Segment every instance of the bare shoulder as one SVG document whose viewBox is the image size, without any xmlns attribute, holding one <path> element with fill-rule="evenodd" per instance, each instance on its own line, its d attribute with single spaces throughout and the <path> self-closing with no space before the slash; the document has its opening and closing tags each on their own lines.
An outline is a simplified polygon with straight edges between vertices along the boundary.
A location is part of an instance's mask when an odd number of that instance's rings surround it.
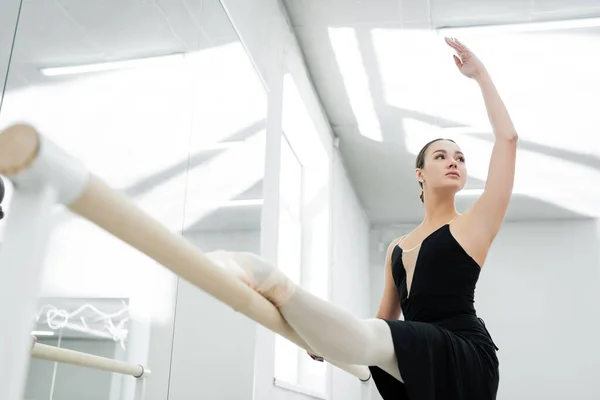
<svg viewBox="0 0 600 400">
<path fill-rule="evenodd" d="M 399 238 L 397 238 L 390 242 L 386 253 L 385 268 L 385 274 L 384 289 L 379 308 L 376 317 L 381 319 L 392 320 L 400 318 L 401 310 L 400 301 L 392 273 L 392 264 L 391 257 Z"/>
<path fill-rule="evenodd" d="M 489 239 L 489 235 L 484 234 L 477 228 L 481 225 L 471 222 L 472 216 L 468 212 L 456 218 L 450 225 L 450 231 L 455 240 L 459 243 L 466 253 L 474 259 L 481 268 L 484 264 L 489 250 L 493 241 L 493 238 Z"/>
<path fill-rule="evenodd" d="M 386 255 L 386 262 L 391 262 L 391 257 L 395 249 L 398 245 L 401 240 L 406 236 L 404 235 L 399 237 L 398 237 L 391 241 L 388 247 Z"/>
</svg>

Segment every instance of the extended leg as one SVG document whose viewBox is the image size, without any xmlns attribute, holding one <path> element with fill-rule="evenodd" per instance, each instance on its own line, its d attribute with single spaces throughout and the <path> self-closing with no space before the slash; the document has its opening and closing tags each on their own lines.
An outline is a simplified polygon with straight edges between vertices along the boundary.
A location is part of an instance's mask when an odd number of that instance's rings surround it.
<svg viewBox="0 0 600 400">
<path fill-rule="evenodd" d="M 285 319 L 313 350 L 325 358 L 344 363 L 377 366 L 401 381 L 389 326 L 385 321 L 377 319 L 360 319 L 341 308 L 317 297 L 290 282 L 280 271 L 258 256 L 248 253 L 235 253 L 217 252 L 209 254 L 215 261 L 233 271 L 248 284 L 276 305 Z"/>
<path fill-rule="evenodd" d="M 390 329 L 385 321 L 378 319 L 360 319 L 334 304 L 323 300 L 296 286 L 295 292 L 286 303 L 280 306 L 279 310 L 286 320 L 307 343 L 313 349 L 320 355 L 326 358 L 344 363 L 375 366 L 379 367 L 401 381 Z"/>
</svg>

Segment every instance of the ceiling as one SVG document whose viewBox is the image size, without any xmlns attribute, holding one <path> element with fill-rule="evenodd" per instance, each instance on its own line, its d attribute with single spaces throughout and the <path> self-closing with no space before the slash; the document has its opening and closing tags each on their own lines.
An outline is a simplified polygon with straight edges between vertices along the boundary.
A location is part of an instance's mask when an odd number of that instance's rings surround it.
<svg viewBox="0 0 600 400">
<path fill-rule="evenodd" d="M 493 137 L 479 93 L 475 85 L 457 72 L 449 50 L 432 28 L 531 22 L 595 16 L 600 16 L 600 1 L 555 0 L 551 1 L 491 0 L 374 0 L 365 1 L 327 0 L 286 0 L 285 5 L 302 49 L 315 87 L 336 135 L 340 137 L 342 153 L 353 183 L 373 224 L 381 225 L 420 221 L 423 213 L 414 173 L 414 159 L 421 146 L 434 137 L 453 137 L 466 152 L 469 177 L 467 189 L 483 189 Z M 515 190 L 506 220 L 586 218 L 600 215 L 600 192 L 590 188 L 590 183 L 600 180 L 600 142 L 597 138 L 598 114 L 590 104 L 598 104 L 600 59 L 595 55 L 600 41 L 600 28 L 505 34 L 486 34 L 455 31 L 452 35 L 460 38 L 480 56 L 492 74 L 519 131 L 520 141 Z M 457 207 L 461 210 L 471 204 L 475 196 L 457 196 Z M 583 65 L 582 70 L 574 75 L 574 68 Z"/>
<path fill-rule="evenodd" d="M 420 146 L 432 137 L 453 137 L 467 153 L 470 178 L 466 188 L 483 188 L 492 138 L 477 88 L 456 72 L 450 54 L 430 28 L 560 19 L 600 15 L 600 1 L 560 0 L 547 1 L 487 0 L 381 0 L 359 1 L 337 0 L 284 1 L 303 51 L 315 87 L 334 131 L 341 139 L 341 148 L 350 177 L 374 226 L 417 222 L 423 213 L 414 176 L 414 157 Z M 600 36 L 597 29 L 502 36 L 456 34 L 478 53 L 492 72 L 521 134 L 516 190 L 508 212 L 508 220 L 582 218 L 597 216 L 600 192 L 588 183 L 600 180 L 600 142 L 594 129 L 600 124 L 593 93 L 600 93 L 599 62 L 594 56 Z M 24 0 L 6 93 L 37 85 L 68 81 L 60 77 L 51 79 L 40 74 L 40 67 L 54 67 L 204 50 L 240 42 L 218 0 L 112 0 L 103 2 L 64 0 Z M 191 184 L 197 189 L 186 193 L 182 183 L 174 189 L 169 184 L 198 158 L 198 165 L 216 157 L 176 150 L 171 164 L 146 167 L 139 161 L 137 178 L 115 176 L 118 186 L 133 198 L 158 186 L 187 197 L 187 208 L 207 201 L 199 180 L 215 175 L 208 165 Z M 186 209 L 186 214 L 199 217 L 184 224 L 186 230 L 201 231 L 259 229 L 261 206 L 215 208 L 208 214 Z M 231 199 L 261 198 L 262 188 L 261 176 L 231 192 Z M 265 127 L 258 121 L 248 127 L 223 127 L 223 137 L 248 138 Z M 128 122 L 144 140 L 145 129 L 153 128 L 141 112 L 137 121 Z M 83 110 L 104 133 L 115 128 L 94 114 L 92 108 Z M 456 199 L 459 210 L 468 207 L 475 197 L 461 195 Z M 107 164 L 90 153 L 82 152 L 85 161 Z M 234 85 L 223 96 L 224 104 L 233 99 Z M 170 106 L 168 101 L 153 103 L 157 110 Z M 583 68 L 583 73 L 573 74 L 574 66 Z M 128 153 L 110 155 L 118 161 Z M 556 53 L 556 38 L 563 47 Z M 67 113 L 49 118 L 69 118 Z M 38 118 L 39 110 L 26 116 Z M 107 101 L 102 107 L 116 108 Z M 160 149 L 158 138 L 152 144 Z M 179 210 L 181 202 L 172 205 Z"/>
<path fill-rule="evenodd" d="M 22 83 L 26 84 L 44 78 L 39 73 L 40 67 L 54 67 L 159 56 L 175 53 L 190 52 L 239 40 L 218 0 L 182 0 L 178 1 L 160 0 L 110 0 L 99 2 L 88 0 L 83 1 L 65 0 L 23 0 L 12 58 L 12 65 L 8 84 L 10 89 Z"/>
<path fill-rule="evenodd" d="M 264 121 L 266 117 L 266 92 L 219 0 L 109 0 L 100 2 L 89 0 L 23 0 L 7 83 L 0 126 L 19 120 L 27 120 L 42 128 L 50 137 L 86 163 L 94 171 L 174 230 L 187 232 L 260 229 L 262 206 L 253 204 L 240 206 L 229 201 L 262 199 L 262 166 L 264 161 Z M 127 81 L 118 81 L 120 72 L 71 75 L 48 77 L 41 73 L 42 68 L 73 66 L 154 57 L 180 53 L 193 54 L 199 66 L 195 74 L 202 75 L 202 68 L 213 71 L 196 82 L 193 74 L 183 70 L 181 76 L 175 78 L 140 69 L 136 76 L 123 75 Z M 212 84 L 218 93 L 194 95 L 191 89 L 195 83 L 204 90 Z M 234 141 L 238 142 L 238 147 L 210 149 L 210 145 Z M 248 85 L 257 95 L 239 96 L 241 84 Z M 163 99 L 150 89 L 157 86 L 166 92 Z M 258 166 L 233 169 L 232 162 Z M 258 101 L 264 96 L 264 107 L 247 105 Z M 13 28 L 6 23 L 6 35 L 11 34 Z M 190 104 L 197 105 L 197 110 L 188 112 Z M 5 222 L 0 223 L 0 241 Z M 32 88 L 41 88 L 39 96 Z M 238 176 L 248 176 L 243 183 Z M 204 56 L 212 51 L 214 56 Z"/>
</svg>

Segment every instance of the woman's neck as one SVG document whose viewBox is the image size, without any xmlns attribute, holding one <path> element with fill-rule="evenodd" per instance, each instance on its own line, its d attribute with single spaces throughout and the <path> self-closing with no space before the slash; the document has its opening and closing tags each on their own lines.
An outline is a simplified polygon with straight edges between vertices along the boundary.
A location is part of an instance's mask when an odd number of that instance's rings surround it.
<svg viewBox="0 0 600 400">
<path fill-rule="evenodd" d="M 425 196 L 425 216 L 421 225 L 430 226 L 437 226 L 448 223 L 458 215 L 454 202 L 454 195 L 439 196 L 431 195 Z"/>
</svg>

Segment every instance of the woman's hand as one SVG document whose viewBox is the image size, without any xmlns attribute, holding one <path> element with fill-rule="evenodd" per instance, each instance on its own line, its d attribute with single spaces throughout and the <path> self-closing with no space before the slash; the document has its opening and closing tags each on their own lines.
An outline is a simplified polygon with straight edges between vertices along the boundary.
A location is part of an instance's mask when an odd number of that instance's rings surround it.
<svg viewBox="0 0 600 400">
<path fill-rule="evenodd" d="M 470 78 L 477 79 L 484 74 L 486 70 L 483 64 L 471 50 L 455 38 L 445 38 L 446 43 L 456 51 L 458 55 L 453 55 L 455 63 L 462 74 Z"/>
</svg>

